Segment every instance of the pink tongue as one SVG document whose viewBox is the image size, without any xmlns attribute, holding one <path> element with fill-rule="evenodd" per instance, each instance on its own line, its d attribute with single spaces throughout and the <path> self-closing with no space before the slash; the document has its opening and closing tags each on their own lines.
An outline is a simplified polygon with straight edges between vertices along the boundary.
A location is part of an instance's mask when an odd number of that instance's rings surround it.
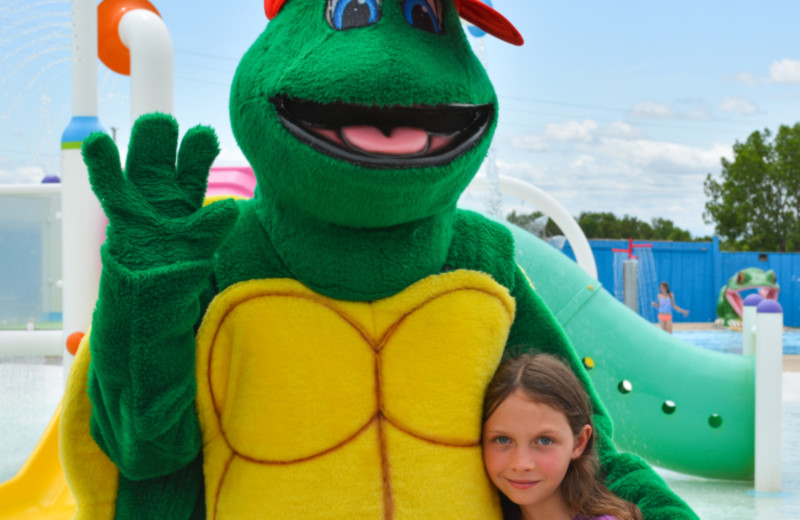
<svg viewBox="0 0 800 520">
<path fill-rule="evenodd" d="M 392 129 L 390 137 L 385 136 L 378 128 L 371 126 L 349 126 L 341 129 L 341 136 L 349 145 L 367 152 L 389 155 L 410 155 L 426 151 L 428 144 L 428 133 L 422 129 L 409 127 L 400 127 Z"/>
</svg>

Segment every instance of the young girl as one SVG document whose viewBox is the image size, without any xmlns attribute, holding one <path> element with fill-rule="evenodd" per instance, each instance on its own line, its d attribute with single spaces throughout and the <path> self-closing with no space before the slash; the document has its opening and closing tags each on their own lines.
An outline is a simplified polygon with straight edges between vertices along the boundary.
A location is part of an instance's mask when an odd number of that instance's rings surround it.
<svg viewBox="0 0 800 520">
<path fill-rule="evenodd" d="M 541 354 L 533 356 L 524 355 L 505 361 L 498 369 L 487 390 L 484 403 L 483 453 L 487 474 L 500 491 L 505 520 L 641 520 L 641 514 L 636 506 L 615 496 L 598 478 L 598 458 L 595 452 L 591 408 L 588 396 L 574 373 L 563 362 L 550 355 Z"/>
<path fill-rule="evenodd" d="M 674 296 L 671 292 L 667 282 L 661 282 L 660 287 L 660 292 L 658 296 L 658 302 L 652 302 L 653 307 L 658 307 L 658 316 L 659 326 L 665 331 L 671 334 L 673 329 L 672 320 L 672 312 L 673 308 L 687 317 L 690 311 L 681 308 L 676 305 Z"/>
</svg>

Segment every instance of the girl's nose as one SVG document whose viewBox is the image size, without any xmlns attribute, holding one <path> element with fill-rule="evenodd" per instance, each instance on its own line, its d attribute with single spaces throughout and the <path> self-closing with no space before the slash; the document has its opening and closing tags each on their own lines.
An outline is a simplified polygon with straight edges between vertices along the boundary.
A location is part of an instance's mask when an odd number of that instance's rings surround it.
<svg viewBox="0 0 800 520">
<path fill-rule="evenodd" d="M 515 471 L 530 471 L 534 469 L 536 465 L 531 453 L 527 450 L 523 449 L 516 450 L 516 452 L 512 460 L 512 469 Z"/>
</svg>

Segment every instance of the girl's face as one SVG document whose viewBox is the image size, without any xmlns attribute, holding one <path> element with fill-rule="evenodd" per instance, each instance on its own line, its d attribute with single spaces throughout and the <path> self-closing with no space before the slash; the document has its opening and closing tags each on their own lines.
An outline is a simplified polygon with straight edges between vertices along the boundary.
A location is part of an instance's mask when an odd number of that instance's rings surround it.
<svg viewBox="0 0 800 520">
<path fill-rule="evenodd" d="M 519 390 L 508 396 L 485 422 L 483 432 L 483 454 L 487 474 L 496 487 L 513 502 L 521 506 L 524 511 L 529 508 L 555 518 L 569 514 L 559 488 L 571 461 L 581 456 L 591 435 L 591 426 L 585 425 L 577 437 L 573 434 L 564 414 L 550 406 L 532 401 Z"/>
</svg>

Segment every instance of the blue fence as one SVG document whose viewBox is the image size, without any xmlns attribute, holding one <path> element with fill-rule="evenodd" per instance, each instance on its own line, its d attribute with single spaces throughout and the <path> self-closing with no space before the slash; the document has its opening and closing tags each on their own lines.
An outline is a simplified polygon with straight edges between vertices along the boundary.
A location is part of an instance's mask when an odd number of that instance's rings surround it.
<svg viewBox="0 0 800 520">
<path fill-rule="evenodd" d="M 741 269 L 752 267 L 775 271 L 780 290 L 779 300 L 784 310 L 784 324 L 800 328 L 800 253 L 751 252 L 743 253 L 720 252 L 718 238 L 711 242 L 659 242 L 635 241 L 634 244 L 652 244 L 652 251 L 658 279 L 668 282 L 679 306 L 691 311 L 687 319 L 678 313 L 673 314 L 675 321 L 710 322 L 715 320 L 718 294 L 722 286 Z M 628 249 L 628 240 L 589 240 L 598 269 L 598 279 L 609 292 L 614 293 L 614 254 L 611 249 Z M 564 247 L 564 253 L 574 259 L 573 253 L 568 243 Z"/>
</svg>

